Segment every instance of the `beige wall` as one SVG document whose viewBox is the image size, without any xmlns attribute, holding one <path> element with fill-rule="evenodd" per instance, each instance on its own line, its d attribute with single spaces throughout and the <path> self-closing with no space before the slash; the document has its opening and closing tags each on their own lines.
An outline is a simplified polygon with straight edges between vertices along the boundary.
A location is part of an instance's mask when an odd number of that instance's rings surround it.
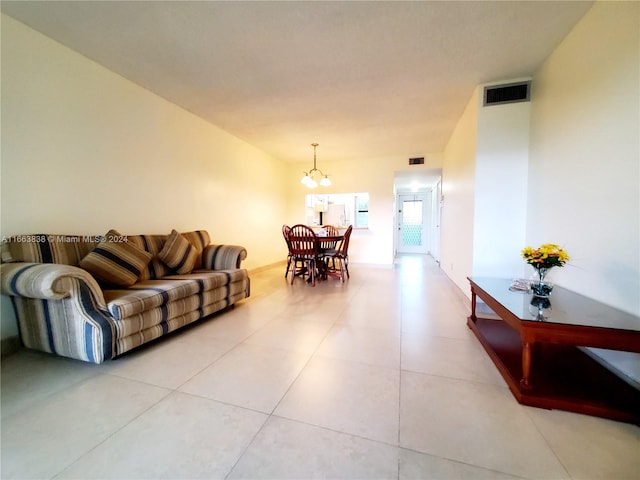
<svg viewBox="0 0 640 480">
<path fill-rule="evenodd" d="M 286 210 L 285 179 L 286 165 L 257 149 L 7 17 L 2 16 L 2 234 L 45 232 L 100 234 L 113 227 L 126 233 L 167 233 L 174 227 L 179 230 L 208 229 L 214 242 L 246 244 L 250 252 L 246 265 L 251 268 L 280 260 L 280 252 L 269 244 L 279 239 L 280 231 L 272 225 L 284 216 Z M 260 239 L 256 238 L 255 230 L 261 231 Z"/>
<path fill-rule="evenodd" d="M 249 253 L 245 266 L 250 269 L 282 260 L 285 251 L 279 227 L 286 215 L 286 165 L 246 143 L 17 22 L 2 15 L 2 85 L 1 232 L 3 236 L 22 233 L 103 234 L 112 227 L 125 234 L 146 233 L 168 233 L 174 228 L 184 231 L 202 228 L 208 230 L 214 243 L 230 243 L 245 245 Z M 2 297 L 2 338 L 16 334 L 15 323 L 6 298 Z"/>
<path fill-rule="evenodd" d="M 501 105 L 482 106 L 485 86 L 481 85 L 479 90 L 478 133 L 475 174 L 473 276 L 478 277 L 493 277 L 498 276 L 521 277 L 526 269 L 524 263 L 518 254 L 525 244 L 526 222 L 527 196 L 527 183 L 529 152 L 530 102 L 519 102 Z M 504 83 L 530 80 L 526 78 L 508 80 Z"/>
<path fill-rule="evenodd" d="M 473 254 L 475 172 L 476 151 L 477 151 L 479 88 L 476 87 L 444 151 L 442 185 L 443 204 L 441 222 L 441 267 L 465 294 L 469 289 L 467 278 L 472 272 Z"/>
<path fill-rule="evenodd" d="M 552 272 L 552 279 L 557 283 L 640 316 L 640 2 L 598 2 L 576 26 L 535 75 L 532 102 L 531 154 L 530 158 L 527 238 L 530 244 L 549 242 L 564 244 L 573 260 L 565 267 Z"/>
</svg>

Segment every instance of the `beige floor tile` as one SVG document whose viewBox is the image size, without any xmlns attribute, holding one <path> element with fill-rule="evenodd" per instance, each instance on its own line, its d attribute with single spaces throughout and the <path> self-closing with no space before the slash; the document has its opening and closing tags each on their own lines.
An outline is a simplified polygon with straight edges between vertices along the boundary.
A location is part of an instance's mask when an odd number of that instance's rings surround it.
<svg viewBox="0 0 640 480">
<path fill-rule="evenodd" d="M 267 291 L 261 292 L 254 295 L 253 288 L 249 299 L 243 301 L 241 305 L 244 309 L 256 311 L 256 313 L 265 312 L 269 314 L 275 314 L 287 308 L 288 300 L 291 296 L 288 284 L 282 283 L 280 278 L 275 280 L 271 280 L 271 284 Z"/>
<path fill-rule="evenodd" d="M 87 379 L 100 374 L 101 370 L 99 366 L 83 362 L 34 351 L 24 349 L 12 355 L 2 358 L 1 367 L 1 386 L 0 390 L 1 414 L 3 419 L 27 409 L 48 397 Z"/>
<path fill-rule="evenodd" d="M 455 300 L 447 302 L 439 298 L 438 300 L 430 301 L 421 300 L 421 304 L 411 305 L 403 302 L 402 315 L 403 319 L 422 319 L 437 320 L 441 319 L 452 320 L 458 325 L 462 326 L 466 326 L 466 320 L 469 314 L 466 308 Z"/>
<path fill-rule="evenodd" d="M 182 336 L 178 335 L 170 336 L 155 343 L 137 350 L 132 351 L 115 360 L 105 364 L 105 371 L 110 374 L 172 389 L 177 388 L 231 349 L 235 344 L 234 342 L 192 335 Z"/>
<path fill-rule="evenodd" d="M 404 449 L 400 449 L 399 476 L 399 480 L 421 480 L 426 479 L 449 480 L 517 480 L 522 478 L 483 468 L 454 461 L 431 455 L 421 453 Z"/>
<path fill-rule="evenodd" d="M 635 479 L 639 470 L 640 428 L 581 415 L 523 407 L 516 402 L 467 325 L 468 300 L 432 260 L 423 256 L 402 256 L 391 269 L 351 264 L 351 279 L 344 283 L 330 280 L 313 287 L 297 280 L 293 286 L 284 278 L 284 266 L 252 274 L 252 296 L 232 309 L 189 327 L 153 345 L 98 366 L 25 350 L 2 360 L 2 478 L 170 478 L 278 478 L 561 479 Z"/>
<path fill-rule="evenodd" d="M 458 314 L 468 314 L 470 305 L 470 301 L 461 293 L 457 293 L 451 290 L 458 287 L 449 284 L 445 287 L 438 287 L 429 283 L 426 292 L 424 285 L 417 287 L 412 287 L 403 286 L 401 298 L 401 303 L 403 310 L 420 310 L 423 314 L 452 312 Z"/>
<path fill-rule="evenodd" d="M 288 319 L 302 322 L 303 321 L 326 323 L 333 324 L 345 308 L 344 301 L 336 300 L 332 301 L 319 302 L 310 308 L 305 301 L 290 306 L 284 309 L 279 315 L 279 319 Z"/>
<path fill-rule="evenodd" d="M 517 403 L 507 389 L 484 384 L 402 371 L 400 446 L 410 449 L 489 469 L 533 479 L 546 478 L 569 478 L 567 473 L 522 406 Z"/>
<path fill-rule="evenodd" d="M 2 479 L 50 478 L 98 445 L 111 435 L 169 394 L 169 390 L 108 375 L 100 375 L 84 381 L 50 397 L 19 414 L 2 421 Z"/>
<path fill-rule="evenodd" d="M 185 332 L 180 332 L 181 335 L 187 336 L 204 337 L 235 342 L 239 343 L 274 319 L 277 313 L 267 308 L 254 308 L 251 303 L 244 303 L 234 309 L 197 323 L 192 326 Z"/>
<path fill-rule="evenodd" d="M 528 407 L 527 411 L 572 477 L 576 479 L 605 480 L 613 479 L 620 480 L 636 480 L 640 478 L 640 427 L 599 418 L 555 410 L 552 411 Z"/>
<path fill-rule="evenodd" d="M 365 306 L 350 303 L 344 310 L 336 321 L 337 324 L 350 325 L 350 326 L 368 328 L 380 330 L 394 334 L 399 334 L 401 330 L 401 316 L 400 309 L 394 305 L 373 303 Z"/>
<path fill-rule="evenodd" d="M 477 342 L 440 337 L 424 336 L 412 336 L 404 334 L 402 338 L 402 370 L 487 383 L 507 388 L 506 384 L 492 361 Z"/>
<path fill-rule="evenodd" d="M 363 286 L 354 294 L 349 303 L 349 306 L 373 312 L 381 310 L 391 314 L 395 314 L 399 313 L 402 307 L 401 300 L 402 287 L 396 283 L 389 286 L 375 285 L 369 285 Z"/>
<path fill-rule="evenodd" d="M 173 393 L 111 437 L 102 445 L 80 459 L 58 477 L 84 479 L 98 478 L 147 479 L 165 478 L 170 479 L 222 479 L 227 475 L 268 417 L 260 413 L 180 393 Z"/>
<path fill-rule="evenodd" d="M 408 294 L 403 291 L 402 312 L 402 332 L 417 335 L 429 335 L 465 339 L 476 339 L 466 324 L 467 317 L 470 311 L 461 299 L 461 294 L 451 294 L 452 285 L 447 286 L 448 292 L 434 295 L 431 291 L 434 287 L 430 284 L 428 290 L 430 294 Z"/>
<path fill-rule="evenodd" d="M 457 313 L 447 310 L 440 314 L 440 310 L 436 313 L 431 312 L 425 313 L 413 310 L 407 310 L 402 312 L 402 330 L 403 334 L 422 336 L 426 335 L 465 340 L 477 343 L 477 339 L 466 324 L 467 314 L 460 312 Z"/>
<path fill-rule="evenodd" d="M 399 371 L 316 356 L 310 361 L 274 412 L 276 415 L 295 420 L 370 439 L 397 445 L 398 437 L 398 413 Z"/>
<path fill-rule="evenodd" d="M 357 264 L 351 264 L 349 268 L 353 274 L 349 280 L 350 283 L 357 284 L 370 288 L 388 289 L 397 286 L 401 277 L 400 273 L 397 269 L 384 265 L 371 265 L 361 266 Z"/>
<path fill-rule="evenodd" d="M 233 479 L 306 479 L 317 478 L 340 479 L 397 479 L 398 457 L 397 447 L 277 417 L 271 417 L 263 429 L 235 467 L 228 478 Z"/>
<path fill-rule="evenodd" d="M 180 391 L 267 413 L 272 412 L 309 359 L 310 354 L 299 353 L 287 350 L 270 348 L 257 345 L 241 344 L 182 386 Z"/>
<path fill-rule="evenodd" d="M 244 343 L 248 344 L 288 350 L 301 353 L 313 353 L 318 347 L 331 327 L 331 323 L 321 322 L 305 321 L 294 318 L 276 319 L 269 323 L 245 340 Z"/>
<path fill-rule="evenodd" d="M 355 362 L 395 369 L 400 369 L 400 336 L 396 334 L 374 329 L 358 327 L 342 324 L 337 324 L 331 330 L 316 352 L 316 355 Z"/>
</svg>

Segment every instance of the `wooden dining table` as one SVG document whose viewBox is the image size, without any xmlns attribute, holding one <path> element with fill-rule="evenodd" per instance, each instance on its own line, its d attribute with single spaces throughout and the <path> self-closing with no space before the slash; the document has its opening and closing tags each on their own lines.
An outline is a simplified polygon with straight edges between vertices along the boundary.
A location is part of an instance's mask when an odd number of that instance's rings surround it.
<svg viewBox="0 0 640 480">
<path fill-rule="evenodd" d="M 325 280 L 330 276 L 339 277 L 332 272 L 324 260 L 325 254 L 328 252 L 335 251 L 339 243 L 344 239 L 344 235 L 340 234 L 341 235 L 316 235 L 316 240 L 318 244 L 318 255 L 317 259 L 318 277 L 319 280 Z"/>
<path fill-rule="evenodd" d="M 313 274 L 307 278 L 307 282 L 315 284 L 314 279 L 325 280 L 330 276 L 335 276 L 332 271 L 324 260 L 328 253 L 333 253 L 344 239 L 344 234 L 330 235 L 323 229 L 313 229 L 313 235 L 304 234 L 299 237 L 294 234 L 291 230 L 285 234 L 291 251 L 290 255 L 295 257 L 300 254 L 300 260 L 313 258 L 315 266 Z M 308 264 L 300 267 L 294 266 L 294 276 L 305 277 L 308 273 Z"/>
</svg>

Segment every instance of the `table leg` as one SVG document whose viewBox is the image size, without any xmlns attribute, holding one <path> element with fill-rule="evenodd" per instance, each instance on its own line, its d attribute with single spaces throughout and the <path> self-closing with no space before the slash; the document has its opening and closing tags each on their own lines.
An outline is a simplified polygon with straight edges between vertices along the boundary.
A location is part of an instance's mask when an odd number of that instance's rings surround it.
<svg viewBox="0 0 640 480">
<path fill-rule="evenodd" d="M 531 366 L 531 354 L 532 344 L 529 342 L 523 342 L 522 347 L 522 369 L 523 375 L 520 384 L 523 389 L 530 390 L 532 387 L 529 380 L 530 376 Z"/>
<path fill-rule="evenodd" d="M 477 319 L 476 314 L 476 294 L 474 290 L 472 288 L 471 293 L 472 293 L 471 302 L 471 314 L 470 319 L 475 323 Z"/>
<path fill-rule="evenodd" d="M 318 278 L 321 280 L 327 280 L 328 268 L 327 264 L 325 263 L 323 259 L 319 258 L 317 260 Z"/>
</svg>

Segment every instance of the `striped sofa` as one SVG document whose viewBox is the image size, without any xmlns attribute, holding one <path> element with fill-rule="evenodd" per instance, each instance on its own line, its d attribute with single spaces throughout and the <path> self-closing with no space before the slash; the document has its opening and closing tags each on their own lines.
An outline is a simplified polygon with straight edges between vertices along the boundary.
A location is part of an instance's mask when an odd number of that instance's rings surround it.
<svg viewBox="0 0 640 480">
<path fill-rule="evenodd" d="M 112 230 L 105 236 L 49 235 L 25 235 L 8 238 L 2 243 L 1 293 L 11 297 L 18 322 L 21 340 L 26 347 L 97 364 L 118 356 L 143 344 L 232 305 L 250 295 L 250 282 L 247 271 L 239 266 L 248 254 L 243 247 L 230 245 L 211 245 L 209 234 L 203 230 L 179 234 L 175 230 L 169 235 L 122 235 Z"/>
</svg>

